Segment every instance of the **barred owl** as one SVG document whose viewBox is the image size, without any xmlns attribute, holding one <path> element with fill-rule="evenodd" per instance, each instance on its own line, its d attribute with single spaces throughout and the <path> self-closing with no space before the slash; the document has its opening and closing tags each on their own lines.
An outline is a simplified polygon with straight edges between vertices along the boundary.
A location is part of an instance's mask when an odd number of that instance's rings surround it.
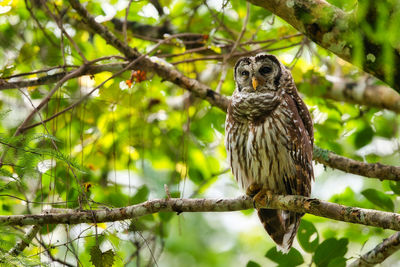
<svg viewBox="0 0 400 267">
<path fill-rule="evenodd" d="M 231 99 L 226 120 L 226 134 L 225 141 L 232 172 L 237 181 L 255 201 L 263 197 L 273 194 L 310 196 L 311 182 L 314 178 L 312 163 L 313 139 L 313 126 L 309 111 L 298 93 L 290 72 L 275 56 L 266 54 L 259 54 L 254 57 L 246 57 L 239 59 L 234 68 L 234 76 L 236 83 L 236 88 Z M 265 229 L 278 246 L 278 250 L 286 253 L 290 249 L 297 232 L 302 214 L 283 210 L 259 209 L 258 215 Z"/>
</svg>

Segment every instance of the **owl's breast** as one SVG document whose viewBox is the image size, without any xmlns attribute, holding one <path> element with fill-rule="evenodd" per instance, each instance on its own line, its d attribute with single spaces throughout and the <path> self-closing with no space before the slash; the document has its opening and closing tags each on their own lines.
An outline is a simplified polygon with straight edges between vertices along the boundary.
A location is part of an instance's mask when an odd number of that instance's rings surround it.
<svg viewBox="0 0 400 267">
<path fill-rule="evenodd" d="M 227 119 L 226 130 L 226 145 L 231 166 L 234 176 L 241 186 L 245 189 L 254 182 L 262 185 L 266 188 L 275 192 L 285 192 L 285 187 L 283 182 L 284 176 L 294 175 L 296 168 L 290 153 L 290 146 L 288 129 L 291 122 L 285 114 L 280 114 L 283 109 L 277 109 L 269 115 L 265 117 L 263 123 L 257 123 L 250 121 L 243 123 L 229 123 Z"/>
</svg>

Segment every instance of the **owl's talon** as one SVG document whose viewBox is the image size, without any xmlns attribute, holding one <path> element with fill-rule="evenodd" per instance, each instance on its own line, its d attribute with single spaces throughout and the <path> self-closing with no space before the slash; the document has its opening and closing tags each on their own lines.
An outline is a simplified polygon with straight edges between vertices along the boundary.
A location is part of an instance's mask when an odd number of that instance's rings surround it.
<svg viewBox="0 0 400 267">
<path fill-rule="evenodd" d="M 258 204 L 260 206 L 264 206 L 262 207 L 268 206 L 272 198 L 273 194 L 273 192 L 269 190 L 262 188 L 253 198 L 253 205 L 257 206 L 256 205 Z"/>
<path fill-rule="evenodd" d="M 246 193 L 248 196 L 253 197 L 260 191 L 262 187 L 261 185 L 256 183 L 253 183 L 247 188 Z"/>
</svg>

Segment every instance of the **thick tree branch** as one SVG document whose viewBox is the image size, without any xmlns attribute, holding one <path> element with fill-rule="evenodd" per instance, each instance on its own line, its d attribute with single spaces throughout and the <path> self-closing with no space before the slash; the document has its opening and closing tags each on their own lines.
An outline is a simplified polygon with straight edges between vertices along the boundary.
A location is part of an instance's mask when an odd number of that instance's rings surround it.
<svg viewBox="0 0 400 267">
<path fill-rule="evenodd" d="M 382 241 L 384 242 L 379 243 L 375 248 L 363 255 L 355 261 L 351 263 L 348 267 L 366 267 L 375 266 L 375 265 L 383 262 L 387 258 L 400 249 L 400 231 L 387 238 Z"/>
<path fill-rule="evenodd" d="M 370 84 L 367 77 L 363 77 L 356 81 L 349 79 L 335 77 L 331 79 L 327 79 L 324 77 L 316 75 L 312 75 L 308 80 L 307 78 L 301 82 L 311 86 L 311 94 L 320 95 L 321 93 L 319 92 L 321 84 L 326 84 L 328 80 L 331 85 L 326 87 L 326 91 L 322 96 L 325 98 L 329 98 L 338 101 L 343 101 L 367 106 L 368 107 L 374 107 L 382 109 L 387 109 L 400 114 L 400 94 L 388 86 L 377 84 Z M 300 83 L 298 87 L 301 87 Z"/>
<path fill-rule="evenodd" d="M 379 163 L 366 163 L 347 158 L 336 154 L 332 152 L 318 147 L 314 145 L 314 152 L 313 159 L 327 166 L 344 171 L 345 172 L 360 175 L 371 178 L 377 178 L 381 180 L 389 180 L 400 181 L 400 167 L 388 165 L 386 165 Z"/>
<path fill-rule="evenodd" d="M 4 225 L 69 224 L 111 222 L 141 217 L 142 216 L 159 212 L 218 212 L 243 210 L 253 208 L 253 202 L 252 198 L 245 196 L 232 199 L 185 199 L 175 198 L 150 200 L 140 204 L 125 207 L 106 210 L 99 210 L 71 211 L 67 213 L 49 213 L 33 215 L 22 215 L 0 216 L 0 223 Z M 268 203 L 263 205 L 257 204 L 256 208 L 284 209 L 301 213 L 307 213 L 335 220 L 395 230 L 400 230 L 400 214 L 374 210 L 345 206 L 316 199 L 292 195 L 290 196 L 272 196 Z"/>
<path fill-rule="evenodd" d="M 395 91 L 391 88 L 387 86 L 381 85 L 361 85 L 360 83 L 348 82 L 346 83 L 337 83 L 333 84 L 333 86 L 329 88 L 324 96 L 335 100 L 348 102 L 367 106 L 368 107 L 374 107 L 387 109 L 395 112 L 400 114 L 400 94 Z"/>
<path fill-rule="evenodd" d="M 400 92 L 400 68 L 396 68 L 400 63 L 400 53 L 392 47 L 386 46 L 374 42 L 365 37 L 367 35 L 357 22 L 362 19 L 357 17 L 357 13 L 353 14 L 347 13 L 323 0 L 273 0 L 269 1 L 257 0 L 247 0 L 251 3 L 262 7 L 277 15 L 318 44 L 324 48 L 329 50 L 338 56 L 347 61 L 357 65 L 365 71 L 384 81 L 396 90 Z M 363 58 L 362 63 L 358 57 L 353 59 L 356 49 L 360 48 L 355 41 L 361 41 L 356 39 L 353 32 L 360 32 L 362 40 Z M 393 56 L 393 76 L 389 75 L 385 72 L 388 52 Z M 384 50 L 384 48 L 391 51 Z"/>
</svg>

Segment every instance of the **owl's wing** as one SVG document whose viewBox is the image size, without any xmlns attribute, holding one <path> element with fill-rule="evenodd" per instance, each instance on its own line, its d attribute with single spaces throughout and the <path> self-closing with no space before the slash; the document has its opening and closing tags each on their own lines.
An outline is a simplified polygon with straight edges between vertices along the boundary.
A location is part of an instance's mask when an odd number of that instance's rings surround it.
<svg viewBox="0 0 400 267">
<path fill-rule="evenodd" d="M 289 128 L 290 139 L 288 147 L 291 153 L 290 154 L 296 166 L 296 173 L 295 177 L 288 177 L 289 183 L 291 184 L 292 194 L 309 196 L 311 192 L 311 182 L 314 178 L 312 163 L 313 147 L 313 130 L 311 117 L 306 106 L 295 90 L 293 90 L 293 95 L 289 94 L 285 95 L 285 101 L 292 116 L 292 127 Z"/>
<path fill-rule="evenodd" d="M 288 129 L 289 136 L 288 141 L 288 147 L 289 153 L 295 165 L 296 170 L 294 175 L 285 175 L 283 178 L 286 194 L 310 196 L 311 190 L 311 182 L 314 177 L 312 163 L 312 155 L 313 131 L 311 118 L 305 105 L 294 89 L 295 95 L 284 94 L 285 107 L 289 110 L 291 125 Z M 280 210 L 258 209 L 258 215 L 266 230 L 278 246 L 278 250 L 287 253 L 291 246 L 295 237 L 303 214 L 289 211 Z"/>
<path fill-rule="evenodd" d="M 285 90 L 289 95 L 293 101 L 295 105 L 295 109 L 297 110 L 300 117 L 307 132 L 311 142 L 313 145 L 314 140 L 313 125 L 312 119 L 309 112 L 307 107 L 302 99 L 299 95 L 293 79 L 290 74 L 284 85 L 286 90 Z"/>
</svg>

